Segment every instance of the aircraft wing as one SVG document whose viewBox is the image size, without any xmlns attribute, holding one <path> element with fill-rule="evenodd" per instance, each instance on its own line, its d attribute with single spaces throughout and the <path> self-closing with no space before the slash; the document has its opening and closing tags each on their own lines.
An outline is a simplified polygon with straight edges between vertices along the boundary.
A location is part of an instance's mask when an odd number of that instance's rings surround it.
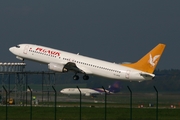
<svg viewBox="0 0 180 120">
<path fill-rule="evenodd" d="M 83 73 L 83 71 L 77 67 L 75 63 L 71 62 L 69 62 L 65 64 L 64 67 L 65 68 L 69 70 L 75 71 L 79 73 Z"/>
<path fill-rule="evenodd" d="M 88 69 L 83 67 L 81 68 L 77 67 L 75 63 L 71 62 L 69 62 L 65 64 L 64 67 L 65 68 L 69 70 L 74 71 L 78 73 L 91 74 L 92 72 L 88 70 Z"/>
</svg>

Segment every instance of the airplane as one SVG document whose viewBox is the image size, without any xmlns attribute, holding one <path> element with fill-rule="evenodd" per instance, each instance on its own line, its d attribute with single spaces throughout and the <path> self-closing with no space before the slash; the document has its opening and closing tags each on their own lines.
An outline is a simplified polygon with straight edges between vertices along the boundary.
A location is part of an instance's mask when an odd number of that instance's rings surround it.
<svg viewBox="0 0 180 120">
<path fill-rule="evenodd" d="M 9 48 L 10 52 L 17 56 L 15 57 L 23 61 L 26 59 L 38 62 L 47 64 L 49 69 L 53 71 L 62 73 L 70 71 L 74 72 L 73 80 L 78 80 L 79 78 L 78 74 L 83 74 L 83 78 L 84 80 L 88 80 L 90 75 L 100 76 L 105 78 L 121 80 L 136 81 L 152 80 L 155 76 L 153 73 L 157 65 L 164 50 L 166 45 L 161 43 L 160 43 L 156 46 L 149 52 L 139 60 L 137 62 L 133 63 L 125 63 L 119 64 L 98 59 L 92 58 L 78 54 L 76 54 L 52 48 L 39 45 L 31 44 L 19 44 L 15 46 Z"/>
<path fill-rule="evenodd" d="M 60 93 L 70 95 L 79 95 L 81 90 L 81 95 L 88 96 L 97 97 L 97 95 L 101 95 L 106 93 L 105 92 L 106 91 L 107 94 L 112 94 L 120 92 L 121 87 L 119 81 L 114 82 L 112 85 L 110 85 L 107 90 L 106 88 L 104 92 L 104 90 L 103 88 L 91 88 L 93 89 L 89 88 L 79 88 L 80 90 L 79 92 L 78 88 L 65 88 L 60 91 Z"/>
</svg>

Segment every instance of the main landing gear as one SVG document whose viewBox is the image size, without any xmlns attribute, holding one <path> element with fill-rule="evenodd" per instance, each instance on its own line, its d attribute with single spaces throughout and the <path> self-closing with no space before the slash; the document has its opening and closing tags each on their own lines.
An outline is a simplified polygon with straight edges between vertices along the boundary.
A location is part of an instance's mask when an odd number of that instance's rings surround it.
<svg viewBox="0 0 180 120">
<path fill-rule="evenodd" d="M 88 80 L 89 78 L 89 76 L 88 75 L 84 75 L 83 78 L 84 80 Z"/>
<path fill-rule="evenodd" d="M 78 80 L 79 78 L 79 76 L 78 75 L 74 75 L 73 78 L 74 80 Z"/>
<path fill-rule="evenodd" d="M 78 80 L 79 78 L 79 76 L 75 74 L 73 77 L 74 80 Z M 89 76 L 88 75 L 84 75 L 83 78 L 84 80 L 88 80 L 89 78 Z"/>
</svg>

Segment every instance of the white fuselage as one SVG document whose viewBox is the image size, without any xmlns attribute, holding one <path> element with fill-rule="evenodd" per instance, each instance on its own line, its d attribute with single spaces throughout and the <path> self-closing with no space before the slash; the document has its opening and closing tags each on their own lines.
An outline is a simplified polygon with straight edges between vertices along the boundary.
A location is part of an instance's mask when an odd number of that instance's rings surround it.
<svg viewBox="0 0 180 120">
<path fill-rule="evenodd" d="M 150 74 L 139 70 L 138 70 L 118 64 L 105 61 L 92 58 L 84 56 L 63 51 L 51 48 L 37 45 L 29 44 L 19 44 L 18 47 L 11 47 L 10 50 L 11 52 L 20 58 L 27 59 L 43 63 L 47 64 L 52 63 L 61 64 L 59 65 L 64 65 L 69 62 L 74 63 L 75 63 L 78 68 L 82 70 L 87 74 L 90 74 L 100 76 L 107 78 L 114 79 L 136 81 L 150 80 L 153 78 L 148 76 L 146 77 L 142 76 L 141 73 L 143 73 Z"/>
<path fill-rule="evenodd" d="M 76 88 L 64 88 L 66 89 L 62 89 L 60 92 L 60 93 L 70 95 L 80 95 L 80 90 L 81 92 L 81 94 L 86 96 L 95 95 L 99 95 L 104 93 L 102 92 L 100 92 L 93 89 L 85 88 L 78 88 L 80 89 Z"/>
</svg>

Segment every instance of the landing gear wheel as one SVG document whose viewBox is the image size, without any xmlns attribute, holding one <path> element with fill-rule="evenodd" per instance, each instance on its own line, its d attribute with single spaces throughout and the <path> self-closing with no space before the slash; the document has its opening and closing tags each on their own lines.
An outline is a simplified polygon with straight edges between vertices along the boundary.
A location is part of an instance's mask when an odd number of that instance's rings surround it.
<svg viewBox="0 0 180 120">
<path fill-rule="evenodd" d="M 78 75 L 74 75 L 73 78 L 74 80 L 78 80 L 79 78 L 79 76 Z"/>
<path fill-rule="evenodd" d="M 89 76 L 88 75 L 84 75 L 83 78 L 84 80 L 88 80 L 89 78 Z"/>
</svg>

